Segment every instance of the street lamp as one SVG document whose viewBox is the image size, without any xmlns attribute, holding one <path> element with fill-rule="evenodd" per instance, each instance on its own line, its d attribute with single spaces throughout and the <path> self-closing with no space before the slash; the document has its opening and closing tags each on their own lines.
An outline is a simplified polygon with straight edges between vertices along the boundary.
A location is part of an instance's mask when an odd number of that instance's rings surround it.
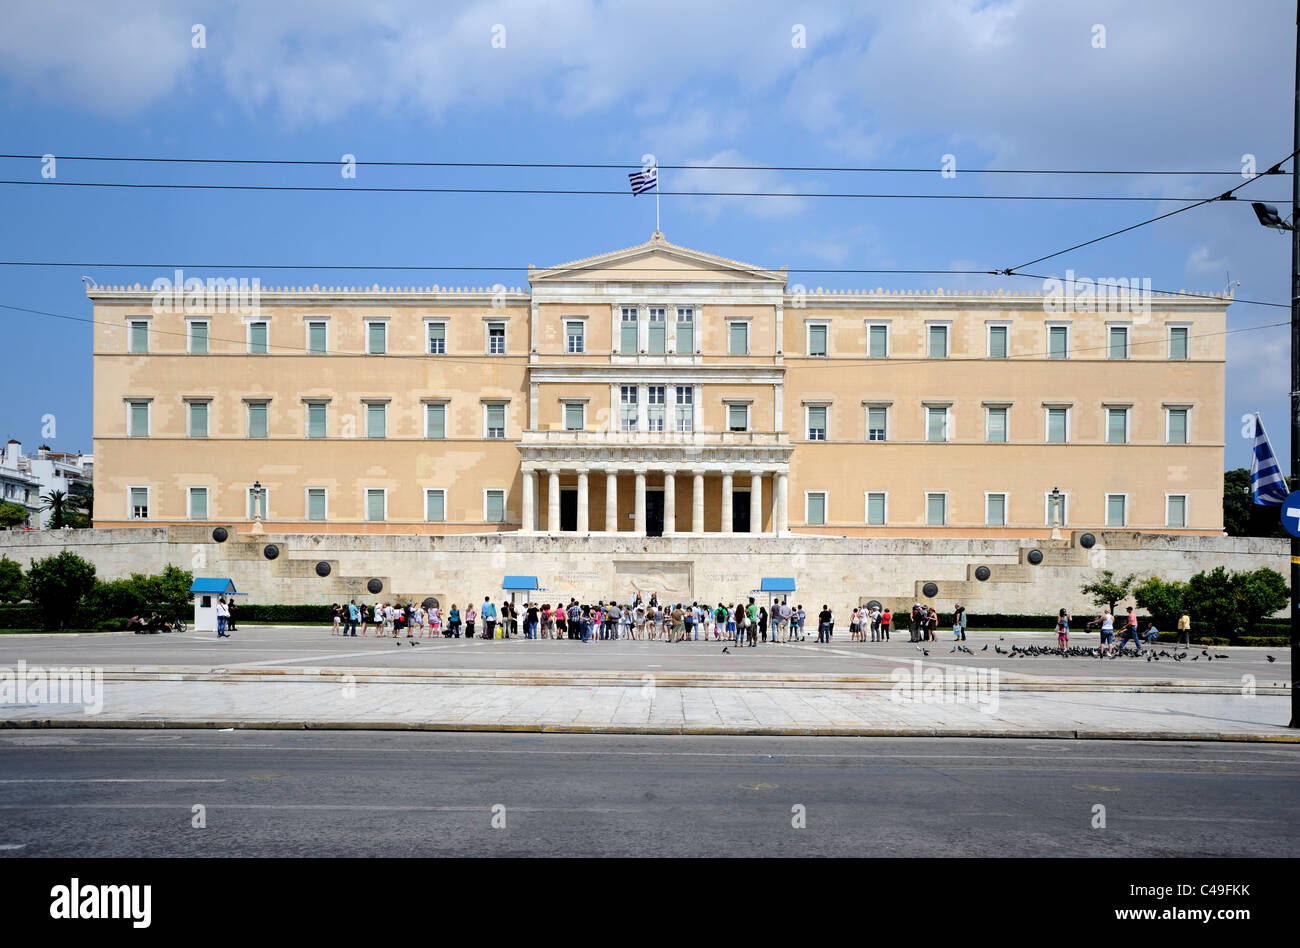
<svg viewBox="0 0 1300 948">
<path fill-rule="evenodd" d="M 253 525 L 252 532 L 257 533 L 262 533 L 261 514 L 262 507 L 261 502 L 262 493 L 264 489 L 260 483 L 260 480 L 256 480 L 251 489 L 253 509 L 252 514 Z"/>
<path fill-rule="evenodd" d="M 1061 503 L 1063 496 L 1059 490 L 1059 488 L 1054 486 L 1050 495 L 1052 514 L 1052 528 L 1050 537 L 1053 541 L 1061 539 L 1061 532 L 1060 528 L 1061 522 Z"/>
</svg>

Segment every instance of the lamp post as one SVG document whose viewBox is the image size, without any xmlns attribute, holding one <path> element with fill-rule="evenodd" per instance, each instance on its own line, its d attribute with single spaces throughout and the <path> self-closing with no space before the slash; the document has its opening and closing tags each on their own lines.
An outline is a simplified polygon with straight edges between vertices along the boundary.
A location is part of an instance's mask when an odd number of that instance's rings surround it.
<svg viewBox="0 0 1300 948">
<path fill-rule="evenodd" d="M 1052 515 L 1052 528 L 1050 537 L 1053 541 L 1062 539 L 1060 530 L 1061 520 L 1060 516 L 1062 495 L 1058 487 L 1054 486 L 1050 495 Z"/>
<path fill-rule="evenodd" d="M 264 489 L 260 483 L 260 480 L 256 480 L 251 489 L 253 509 L 252 514 L 253 525 L 251 529 L 252 533 L 262 533 L 263 529 L 261 521 L 261 511 L 262 507 L 261 502 L 262 494 Z"/>
</svg>

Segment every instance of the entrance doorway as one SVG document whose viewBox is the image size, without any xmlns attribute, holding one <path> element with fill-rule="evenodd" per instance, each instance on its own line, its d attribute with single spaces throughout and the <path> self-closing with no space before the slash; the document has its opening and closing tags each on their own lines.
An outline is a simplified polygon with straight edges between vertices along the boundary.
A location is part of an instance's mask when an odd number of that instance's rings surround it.
<svg viewBox="0 0 1300 948">
<path fill-rule="evenodd" d="M 575 488 L 571 490 L 560 490 L 560 531 L 565 532 L 576 532 L 578 516 L 578 492 Z"/>
<path fill-rule="evenodd" d="M 646 524 L 647 536 L 662 536 L 664 528 L 664 494 L 662 490 L 646 490 Z"/>
<path fill-rule="evenodd" d="M 750 491 L 734 491 L 732 497 L 732 507 L 733 531 L 737 533 L 749 533 L 751 528 L 750 523 Z"/>
</svg>

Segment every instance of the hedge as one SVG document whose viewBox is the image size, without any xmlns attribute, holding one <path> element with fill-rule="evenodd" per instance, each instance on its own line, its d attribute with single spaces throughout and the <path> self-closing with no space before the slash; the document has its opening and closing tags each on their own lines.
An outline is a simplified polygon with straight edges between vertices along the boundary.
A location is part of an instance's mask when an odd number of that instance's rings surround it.
<svg viewBox="0 0 1300 948">
<path fill-rule="evenodd" d="M 235 620 L 237 625 L 240 621 L 291 624 L 309 623 L 316 624 L 331 624 L 333 615 L 331 606 L 320 604 L 298 605 L 270 604 L 250 604 L 244 605 L 236 602 Z"/>
</svg>

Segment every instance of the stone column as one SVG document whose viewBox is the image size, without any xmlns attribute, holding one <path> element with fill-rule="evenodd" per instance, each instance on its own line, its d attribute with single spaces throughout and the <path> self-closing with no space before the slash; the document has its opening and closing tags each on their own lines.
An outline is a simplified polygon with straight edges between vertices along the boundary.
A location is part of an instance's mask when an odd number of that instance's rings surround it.
<svg viewBox="0 0 1300 948">
<path fill-rule="evenodd" d="M 535 528 L 534 515 L 536 483 L 536 473 L 530 470 L 523 470 L 521 526 L 522 532 L 532 532 Z"/>
<path fill-rule="evenodd" d="M 692 532 L 702 534 L 704 530 L 704 474 L 700 472 L 695 472 L 693 477 Z"/>
<path fill-rule="evenodd" d="M 558 534 L 560 530 L 560 497 L 559 476 L 557 472 L 550 471 L 548 481 L 548 495 L 547 532 L 552 535 Z"/>
<path fill-rule="evenodd" d="M 670 535 L 676 532 L 675 475 L 673 471 L 666 471 L 664 475 L 664 535 Z"/>
<path fill-rule="evenodd" d="M 589 531 L 589 481 L 587 469 L 581 469 L 578 474 L 577 521 L 577 532 L 586 535 Z"/>
<path fill-rule="evenodd" d="M 722 508 L 721 513 L 722 521 L 721 532 L 725 534 L 733 533 L 733 474 L 728 471 L 723 473 L 722 480 Z"/>
<path fill-rule="evenodd" d="M 646 536 L 646 474 L 638 471 L 635 476 L 635 497 L 634 520 L 634 531 L 637 536 Z"/>
<path fill-rule="evenodd" d="M 776 473 L 774 481 L 774 531 L 779 535 L 788 533 L 788 478 L 786 473 Z"/>
<path fill-rule="evenodd" d="M 750 505 L 750 533 L 757 534 L 762 534 L 762 472 L 754 472 L 751 476 Z"/>
<path fill-rule="evenodd" d="M 610 533 L 618 532 L 617 510 L 617 473 L 612 470 L 606 472 L 605 479 L 605 532 Z"/>
</svg>

